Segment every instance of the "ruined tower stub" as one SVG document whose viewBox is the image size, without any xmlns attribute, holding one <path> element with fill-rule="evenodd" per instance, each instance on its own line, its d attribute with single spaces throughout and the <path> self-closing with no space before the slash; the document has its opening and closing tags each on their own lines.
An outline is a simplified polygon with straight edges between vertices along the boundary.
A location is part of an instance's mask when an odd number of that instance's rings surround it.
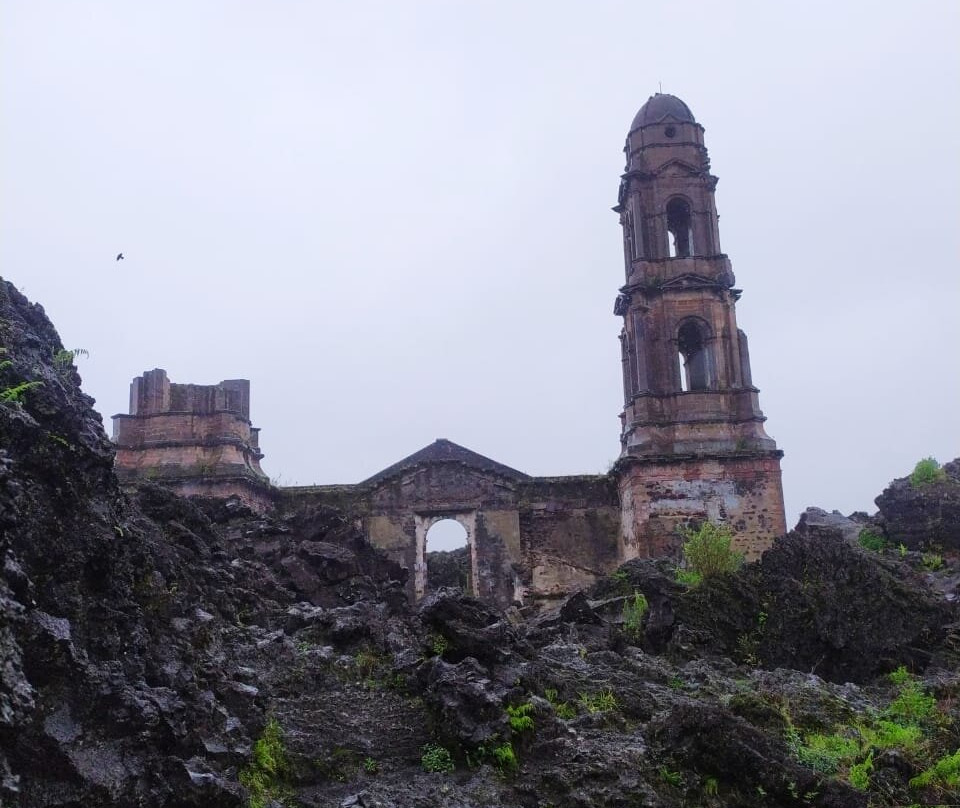
<svg viewBox="0 0 960 808">
<path fill-rule="evenodd" d="M 249 416 L 249 381 L 244 379 L 226 380 L 214 385 L 179 384 L 170 382 L 164 369 L 155 369 L 133 379 L 130 389 L 130 412 L 113 416 L 116 451 L 115 468 L 121 480 L 148 479 L 163 483 L 184 495 L 236 496 L 255 509 L 264 509 L 270 502 L 269 483 L 258 462 L 263 457 L 258 444 L 258 429 L 252 426 Z"/>
<path fill-rule="evenodd" d="M 736 324 L 735 305 L 740 296 L 728 258 L 721 252 L 714 192 L 718 179 L 711 174 L 703 129 L 684 102 L 674 96 L 659 93 L 651 97 L 635 116 L 625 144 L 626 163 L 616 208 L 623 229 L 626 281 L 616 300 L 614 314 L 624 317 L 621 335 L 625 403 L 623 412 L 619 470 L 624 558 L 674 553 L 681 541 L 677 528 L 706 519 L 731 525 L 741 548 L 754 558 L 786 529 L 780 470 L 781 452 L 764 430 L 757 389 L 753 385 L 746 337 Z"/>
</svg>

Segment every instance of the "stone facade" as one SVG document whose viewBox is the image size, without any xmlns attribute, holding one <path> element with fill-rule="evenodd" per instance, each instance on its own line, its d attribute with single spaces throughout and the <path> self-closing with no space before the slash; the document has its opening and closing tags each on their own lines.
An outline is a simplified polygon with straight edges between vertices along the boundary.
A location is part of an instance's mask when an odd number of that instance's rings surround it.
<svg viewBox="0 0 960 808">
<path fill-rule="evenodd" d="M 621 455 L 617 465 L 623 514 L 622 557 L 673 555 L 682 543 L 677 528 L 708 519 L 732 525 L 741 549 L 754 559 L 786 530 L 779 461 L 782 454 L 764 431 L 757 388 L 753 386 L 746 335 L 736 325 L 735 305 L 740 296 L 729 259 L 721 252 L 714 192 L 718 179 L 711 174 L 703 131 L 686 105 L 674 96 L 658 94 L 650 98 L 635 117 L 625 145 L 626 169 L 621 181 L 617 207 L 623 231 L 626 282 L 615 301 L 614 313 L 622 317 L 621 348 L 625 402 L 622 416 Z"/>
<path fill-rule="evenodd" d="M 453 519 L 465 527 L 470 558 L 469 587 L 472 594 L 504 606 L 560 597 L 591 582 L 617 565 L 620 510 L 615 479 L 606 475 L 547 478 L 531 477 L 442 438 L 357 485 L 284 488 L 277 506 L 292 513 L 310 505 L 325 504 L 342 508 L 353 515 L 368 539 L 413 573 L 408 583 L 411 599 L 418 600 L 428 591 L 426 535 L 432 525 L 443 519 Z"/>
<path fill-rule="evenodd" d="M 624 395 L 620 457 L 610 475 L 534 478 L 445 440 L 439 440 L 359 484 L 271 489 L 260 469 L 257 431 L 249 421 L 249 382 L 237 379 L 210 386 L 171 384 L 162 370 L 149 371 L 132 382 L 130 414 L 114 416 L 118 474 L 124 479 L 157 478 L 184 494 L 236 495 L 256 509 L 276 508 L 287 513 L 318 505 L 336 505 L 352 515 L 367 538 L 411 571 L 408 594 L 416 601 L 429 590 L 427 532 L 442 519 L 456 519 L 466 530 L 469 555 L 468 589 L 476 596 L 503 605 L 562 597 L 633 557 L 679 556 L 682 528 L 710 520 L 731 525 L 747 558 L 755 558 L 786 530 L 779 461 L 782 454 L 764 430 L 757 389 L 753 384 L 746 335 L 737 327 L 735 307 L 740 296 L 729 260 L 721 251 L 712 177 L 701 127 L 683 101 L 660 93 L 650 98 L 634 119 L 625 148 L 627 160 L 616 208 L 623 228 L 626 276 L 613 312 L 624 319 L 621 340 Z"/>
</svg>

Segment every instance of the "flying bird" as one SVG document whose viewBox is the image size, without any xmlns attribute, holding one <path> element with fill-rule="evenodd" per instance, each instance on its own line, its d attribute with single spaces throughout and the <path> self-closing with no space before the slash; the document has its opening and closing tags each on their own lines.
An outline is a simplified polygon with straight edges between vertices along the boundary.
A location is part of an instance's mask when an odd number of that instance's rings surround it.
<svg viewBox="0 0 960 808">
<path fill-rule="evenodd" d="M 123 253 L 121 252 L 120 254 L 119 252 L 116 258 L 117 261 L 121 260 L 125 260 L 124 257 Z"/>
</svg>

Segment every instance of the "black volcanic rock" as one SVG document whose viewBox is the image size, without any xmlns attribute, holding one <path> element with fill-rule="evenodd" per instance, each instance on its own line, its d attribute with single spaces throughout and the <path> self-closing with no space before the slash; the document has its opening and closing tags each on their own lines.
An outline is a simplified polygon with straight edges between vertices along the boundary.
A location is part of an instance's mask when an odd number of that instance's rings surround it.
<svg viewBox="0 0 960 808">
<path fill-rule="evenodd" d="M 112 473 L 112 448 L 44 311 L 4 281 L 0 285 L 0 344 L 11 364 L 0 370 L 0 391 L 37 380 L 18 402 L 0 402 L 0 806 L 76 808 L 237 808 L 250 804 L 240 774 L 254 763 L 253 747 L 269 726 L 279 733 L 286 763 L 274 774 L 269 798 L 309 808 L 552 808 L 858 806 L 866 801 L 838 773 L 829 775 L 802 764 L 796 751 L 801 734 L 855 727 L 884 713 L 894 692 L 883 673 L 902 663 L 926 676 L 918 682 L 940 705 L 924 751 L 933 756 L 952 751 L 960 724 L 960 621 L 946 594 L 893 554 L 870 554 L 826 525 L 784 538 L 758 562 L 690 591 L 676 583 L 669 561 L 635 560 L 553 610 L 525 621 L 453 589 L 439 589 L 412 609 L 404 595 L 405 570 L 368 544 L 352 515 L 321 507 L 288 516 L 254 514 L 235 500 L 182 499 L 152 484 L 124 493 Z M 946 796 L 909 789 L 921 761 L 896 749 L 876 754 L 869 800 L 881 807 Z M 649 607 L 638 631 L 623 629 L 623 604 L 642 591 Z M 457 770 L 451 773 L 425 771 L 420 758 L 444 744 Z"/>
<path fill-rule="evenodd" d="M 947 625 L 958 616 L 956 607 L 928 588 L 907 564 L 866 551 L 846 540 L 840 529 L 831 536 L 823 528 L 814 535 L 790 534 L 778 540 L 758 563 L 747 565 L 736 573 L 711 578 L 676 601 L 676 621 L 684 642 L 700 650 L 712 649 L 751 664 L 813 671 L 831 681 L 865 682 L 902 664 L 915 671 L 923 671 L 947 638 Z"/>
<path fill-rule="evenodd" d="M 895 480 L 875 500 L 879 510 L 880 523 L 889 540 L 895 544 L 901 543 L 911 550 L 945 550 L 960 551 L 960 458 L 943 465 L 944 480 L 913 487 L 908 477 Z"/>
</svg>

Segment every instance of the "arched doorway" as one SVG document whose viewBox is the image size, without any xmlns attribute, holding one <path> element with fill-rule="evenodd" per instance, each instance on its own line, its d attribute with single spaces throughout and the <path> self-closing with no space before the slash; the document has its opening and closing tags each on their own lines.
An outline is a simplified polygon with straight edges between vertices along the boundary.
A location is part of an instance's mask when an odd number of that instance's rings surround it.
<svg viewBox="0 0 960 808">
<path fill-rule="evenodd" d="M 455 519 L 445 518 L 431 524 L 426 535 L 426 552 L 453 552 L 467 547 L 469 543 L 466 528 Z"/>
<path fill-rule="evenodd" d="M 475 532 L 476 512 L 463 513 L 415 514 L 416 549 L 417 557 L 415 568 L 415 596 L 418 601 L 428 591 L 443 586 L 461 587 L 468 594 L 477 596 Z M 430 580 L 432 572 L 436 582 Z"/>
<path fill-rule="evenodd" d="M 425 547 L 426 575 L 426 591 L 433 591 L 443 587 L 457 588 L 469 594 L 473 594 L 470 545 L 466 529 L 459 521 L 450 518 L 437 521 L 427 530 Z"/>
</svg>

